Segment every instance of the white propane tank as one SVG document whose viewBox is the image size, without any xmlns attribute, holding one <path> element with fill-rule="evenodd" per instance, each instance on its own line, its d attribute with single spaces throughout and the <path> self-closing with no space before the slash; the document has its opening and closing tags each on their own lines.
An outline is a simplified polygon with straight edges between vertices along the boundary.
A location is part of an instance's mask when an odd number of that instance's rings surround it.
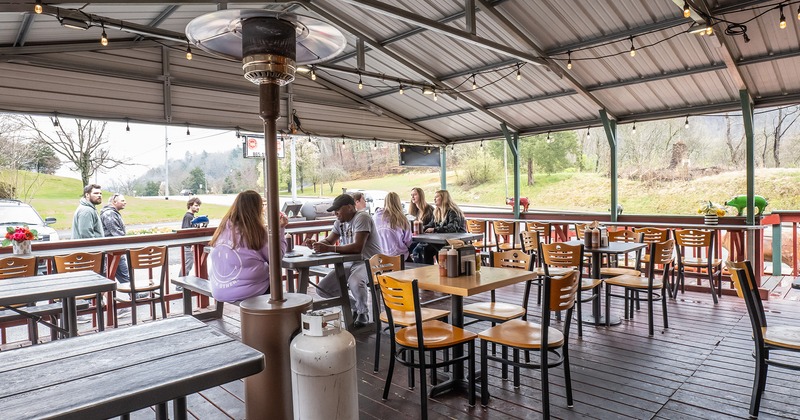
<svg viewBox="0 0 800 420">
<path fill-rule="evenodd" d="M 301 315 L 301 333 L 292 340 L 290 348 L 294 418 L 304 420 L 357 419 L 359 415 L 356 361 L 356 346 L 354 336 L 349 332 L 342 329 L 340 312 L 309 311 Z"/>
</svg>

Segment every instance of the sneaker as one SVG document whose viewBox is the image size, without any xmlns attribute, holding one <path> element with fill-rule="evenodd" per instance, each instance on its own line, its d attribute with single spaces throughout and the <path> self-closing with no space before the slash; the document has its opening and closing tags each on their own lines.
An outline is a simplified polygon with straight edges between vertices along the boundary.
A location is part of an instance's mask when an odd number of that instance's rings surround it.
<svg viewBox="0 0 800 420">
<path fill-rule="evenodd" d="M 354 321 L 354 325 L 356 328 L 360 328 L 365 326 L 369 324 L 369 319 L 367 314 L 365 313 L 360 313 L 362 314 L 357 314 Z"/>
<path fill-rule="evenodd" d="M 129 308 L 122 308 L 117 311 L 117 317 L 120 318 L 130 316 L 131 312 L 131 309 Z"/>
<path fill-rule="evenodd" d="M 88 315 L 81 315 L 77 317 L 77 321 L 79 324 L 83 324 L 88 323 L 92 321 L 92 316 Z"/>
</svg>

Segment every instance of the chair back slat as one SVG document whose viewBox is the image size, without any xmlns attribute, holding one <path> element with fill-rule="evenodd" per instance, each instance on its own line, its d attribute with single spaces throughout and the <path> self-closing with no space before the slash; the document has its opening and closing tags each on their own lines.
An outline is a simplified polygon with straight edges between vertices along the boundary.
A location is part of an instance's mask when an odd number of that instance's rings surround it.
<svg viewBox="0 0 800 420">
<path fill-rule="evenodd" d="M 534 231 L 524 231 L 520 233 L 520 242 L 523 252 L 530 254 L 537 252 L 538 248 L 538 244 L 541 240 L 541 237 L 538 232 Z"/>
<path fill-rule="evenodd" d="M 587 224 L 585 223 L 575 223 L 575 228 L 576 238 L 580 240 L 584 240 L 584 232 L 586 228 Z"/>
<path fill-rule="evenodd" d="M 471 219 L 466 219 L 466 226 L 467 232 L 474 234 L 486 234 L 486 225 L 483 220 Z"/>
<path fill-rule="evenodd" d="M 129 264 L 131 269 L 145 269 L 161 267 L 165 265 L 166 251 L 166 246 L 149 246 L 141 248 L 129 250 Z"/>
<path fill-rule="evenodd" d="M 55 255 L 54 260 L 56 272 L 61 273 L 76 271 L 93 271 L 96 273 L 101 274 L 103 253 L 88 253 L 78 252 L 66 255 L 56 256 Z"/>
<path fill-rule="evenodd" d="M 34 276 L 36 273 L 36 257 L 7 257 L 0 260 L 0 280 L 14 278 Z"/>
<path fill-rule="evenodd" d="M 529 232 L 534 232 L 538 233 L 541 240 L 548 243 L 550 242 L 551 234 L 551 224 L 546 222 L 526 222 L 526 230 Z"/>
<path fill-rule="evenodd" d="M 651 256 L 651 261 L 658 265 L 668 265 L 672 263 L 673 259 L 675 244 L 675 240 L 672 239 L 650 245 L 654 247 L 654 252 L 652 258 Z"/>
<path fill-rule="evenodd" d="M 399 281 L 387 275 L 378 275 L 378 281 L 383 299 L 385 305 L 387 309 L 406 312 L 415 310 L 415 302 L 413 290 L 413 282 Z"/>
<path fill-rule="evenodd" d="M 549 288 L 549 311 L 559 311 L 571 309 L 575 303 L 579 284 L 579 276 L 577 270 L 561 277 L 554 277 L 544 280 L 550 283 Z"/>
<path fill-rule="evenodd" d="M 630 243 L 641 242 L 642 235 L 630 230 L 618 230 L 616 231 L 609 231 L 608 233 L 609 241 L 611 242 Z"/>
<path fill-rule="evenodd" d="M 557 267 L 576 268 L 580 269 L 582 265 L 583 253 L 583 245 L 571 245 L 564 243 L 557 242 L 550 244 L 539 243 L 542 251 L 543 262 L 546 266 Z"/>
<path fill-rule="evenodd" d="M 366 262 L 368 273 L 373 282 L 377 285 L 377 276 L 383 274 L 395 271 L 399 271 L 403 269 L 403 261 L 402 256 L 391 256 L 383 254 L 376 254 L 369 258 Z"/>
<path fill-rule="evenodd" d="M 505 236 L 510 235 L 514 235 L 515 227 L 515 222 L 508 222 L 500 220 L 495 220 L 497 221 L 493 221 L 493 225 L 494 231 L 497 235 L 503 235 Z"/>
<path fill-rule="evenodd" d="M 651 227 L 644 227 L 640 228 L 636 228 L 635 233 L 643 234 L 642 242 L 646 243 L 665 242 L 669 237 L 669 230 Z"/>
<path fill-rule="evenodd" d="M 744 299 L 751 322 L 754 338 L 757 346 L 763 347 L 764 343 L 763 331 L 767 326 L 767 321 L 762 302 L 758 293 L 758 288 L 755 281 L 755 276 L 750 261 L 737 262 L 727 261 L 726 264 L 731 274 L 731 278 L 739 296 Z"/>
<path fill-rule="evenodd" d="M 709 231 L 694 229 L 679 229 L 675 231 L 675 237 L 678 245 L 682 247 L 690 247 L 697 248 L 710 247 L 712 242 L 713 232 Z"/>
<path fill-rule="evenodd" d="M 532 269 L 532 256 L 520 250 L 509 250 L 507 251 L 491 252 L 491 262 L 493 267 L 518 268 L 528 270 Z"/>
</svg>

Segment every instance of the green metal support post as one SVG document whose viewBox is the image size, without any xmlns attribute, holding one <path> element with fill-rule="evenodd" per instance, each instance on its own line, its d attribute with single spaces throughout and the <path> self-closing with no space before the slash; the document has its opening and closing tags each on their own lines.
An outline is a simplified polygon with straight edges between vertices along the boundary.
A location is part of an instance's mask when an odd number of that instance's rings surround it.
<svg viewBox="0 0 800 420">
<path fill-rule="evenodd" d="M 511 151 L 513 159 L 514 185 L 514 218 L 519 220 L 520 216 L 520 177 L 519 143 L 519 133 L 509 131 L 505 123 L 501 123 L 501 128 L 504 134 L 508 146 Z"/>
<path fill-rule="evenodd" d="M 611 206 L 610 211 L 610 218 L 612 222 L 618 221 L 618 176 L 617 143 L 616 120 L 609 119 L 606 109 L 600 109 L 600 115 L 609 145 L 610 155 L 610 170 L 611 192 L 610 202 Z"/>
<path fill-rule="evenodd" d="M 438 148 L 440 149 L 440 176 L 441 190 L 447 190 L 446 173 L 446 146 Z"/>
<path fill-rule="evenodd" d="M 755 154 L 752 101 L 747 90 L 743 89 L 739 91 L 746 139 L 746 173 L 747 195 L 746 225 L 755 225 L 755 208 L 754 204 L 755 186 L 754 176 L 755 166 Z M 747 259 L 751 261 L 755 261 L 754 249 L 755 241 L 752 233 L 748 231 L 747 238 Z M 778 248 L 779 252 L 773 255 L 773 260 L 777 254 L 778 267 L 780 267 L 780 248 Z M 773 261 L 773 269 L 775 265 L 775 261 Z M 775 240 L 773 236 L 773 245 Z"/>
</svg>

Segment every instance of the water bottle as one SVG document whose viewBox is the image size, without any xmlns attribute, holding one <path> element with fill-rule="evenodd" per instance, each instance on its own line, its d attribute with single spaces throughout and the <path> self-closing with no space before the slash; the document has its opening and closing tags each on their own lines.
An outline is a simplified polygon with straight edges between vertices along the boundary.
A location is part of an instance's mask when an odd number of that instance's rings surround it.
<svg viewBox="0 0 800 420">
<path fill-rule="evenodd" d="M 458 251 L 454 248 L 450 248 L 447 252 L 446 257 L 447 255 L 446 262 L 447 272 L 446 277 L 458 277 L 460 274 L 458 263 Z"/>
</svg>

